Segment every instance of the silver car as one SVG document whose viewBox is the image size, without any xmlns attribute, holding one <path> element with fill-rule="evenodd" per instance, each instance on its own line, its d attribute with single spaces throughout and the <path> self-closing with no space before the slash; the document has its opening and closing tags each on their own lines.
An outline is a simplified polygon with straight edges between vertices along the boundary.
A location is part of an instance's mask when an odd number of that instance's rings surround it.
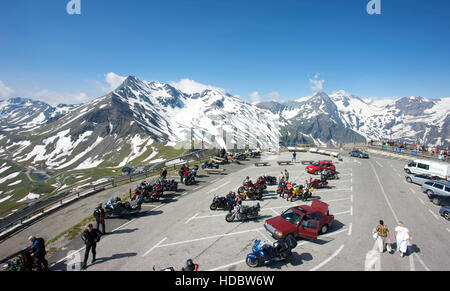
<svg viewBox="0 0 450 291">
<path fill-rule="evenodd" d="M 428 181 L 433 180 L 433 181 L 437 179 L 424 174 L 407 174 L 406 173 L 405 178 L 408 183 L 412 183 L 416 184 L 421 185 Z"/>
<path fill-rule="evenodd" d="M 434 181 L 430 180 L 422 184 L 422 190 L 429 195 L 433 195 L 434 194 L 448 196 L 450 195 L 450 182 L 444 181 Z"/>
</svg>

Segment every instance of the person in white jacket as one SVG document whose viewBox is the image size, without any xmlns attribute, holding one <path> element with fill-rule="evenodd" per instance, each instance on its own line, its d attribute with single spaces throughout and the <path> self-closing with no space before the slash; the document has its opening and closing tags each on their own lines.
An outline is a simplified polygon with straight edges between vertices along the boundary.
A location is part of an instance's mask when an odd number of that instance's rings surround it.
<svg viewBox="0 0 450 291">
<path fill-rule="evenodd" d="M 407 250 L 409 243 L 410 238 L 411 240 L 411 235 L 408 229 L 409 228 L 404 227 L 403 222 L 399 221 L 398 225 L 395 229 L 395 236 L 397 244 L 397 251 L 399 251 L 402 258 L 407 252 Z"/>
</svg>

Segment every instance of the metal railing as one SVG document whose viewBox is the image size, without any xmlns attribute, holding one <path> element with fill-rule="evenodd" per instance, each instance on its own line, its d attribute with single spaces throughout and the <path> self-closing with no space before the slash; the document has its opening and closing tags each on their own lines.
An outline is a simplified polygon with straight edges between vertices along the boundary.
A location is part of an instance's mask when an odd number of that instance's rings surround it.
<svg viewBox="0 0 450 291">
<path fill-rule="evenodd" d="M 440 160 L 439 155 L 434 154 L 434 155 L 428 152 L 419 151 L 415 150 L 389 146 L 388 145 L 384 146 L 378 145 L 367 145 L 366 148 L 381 151 L 385 153 L 395 154 L 402 157 L 406 159 L 430 159 L 439 161 L 444 162 L 450 162 L 450 156 L 444 156 L 442 160 L 441 158 Z"/>
<path fill-rule="evenodd" d="M 106 187 L 110 186 L 114 189 L 118 184 L 129 180 L 130 184 L 134 180 L 145 178 L 156 175 L 154 174 L 160 171 L 165 167 L 169 169 L 173 167 L 174 171 L 179 164 L 204 160 L 215 154 L 216 150 L 200 150 L 195 152 L 156 164 L 148 171 L 115 178 L 98 184 L 93 184 L 83 187 L 83 190 L 79 190 L 79 186 L 73 186 L 68 189 L 67 190 L 56 195 L 34 203 L 4 218 L 0 219 L 0 239 L 2 240 L 20 229 L 22 225 L 27 224 L 34 220 L 52 212 L 81 198 L 103 191 Z M 74 188 L 78 188 L 77 192 Z M 176 161 L 176 163 L 170 163 Z"/>
</svg>

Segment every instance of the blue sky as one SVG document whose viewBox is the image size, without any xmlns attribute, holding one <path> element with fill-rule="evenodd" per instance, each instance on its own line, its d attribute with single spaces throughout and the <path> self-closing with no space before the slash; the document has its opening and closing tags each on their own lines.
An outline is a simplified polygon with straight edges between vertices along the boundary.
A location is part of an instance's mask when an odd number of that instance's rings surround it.
<svg viewBox="0 0 450 291">
<path fill-rule="evenodd" d="M 50 102 L 74 103 L 101 96 L 111 88 L 104 76 L 112 72 L 119 76 L 134 75 L 143 80 L 157 80 L 166 83 L 189 79 L 199 83 L 219 87 L 248 100 L 253 96 L 263 99 L 293 100 L 314 93 L 310 80 L 322 80 L 323 90 L 329 92 L 344 89 L 363 98 L 379 98 L 418 95 L 434 98 L 450 96 L 450 1 L 426 0 L 381 0 L 381 15 L 369 15 L 366 10 L 367 0 L 297 0 L 293 1 L 243 0 L 157 0 L 81 0 L 81 15 L 69 15 L 66 10 L 67 0 L 0 0 L 0 99 L 17 96 L 38 98 Z"/>
</svg>

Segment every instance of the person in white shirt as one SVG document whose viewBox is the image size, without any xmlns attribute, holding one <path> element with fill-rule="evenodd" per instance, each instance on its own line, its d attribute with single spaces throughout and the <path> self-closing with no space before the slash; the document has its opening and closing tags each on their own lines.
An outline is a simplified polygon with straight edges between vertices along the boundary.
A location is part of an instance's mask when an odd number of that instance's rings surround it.
<svg viewBox="0 0 450 291">
<path fill-rule="evenodd" d="M 403 222 L 399 221 L 398 225 L 395 229 L 395 236 L 397 244 L 397 251 L 399 251 L 402 258 L 407 253 L 407 249 L 409 244 L 409 240 L 411 239 L 411 235 L 408 229 L 409 228 L 404 227 Z"/>
</svg>

